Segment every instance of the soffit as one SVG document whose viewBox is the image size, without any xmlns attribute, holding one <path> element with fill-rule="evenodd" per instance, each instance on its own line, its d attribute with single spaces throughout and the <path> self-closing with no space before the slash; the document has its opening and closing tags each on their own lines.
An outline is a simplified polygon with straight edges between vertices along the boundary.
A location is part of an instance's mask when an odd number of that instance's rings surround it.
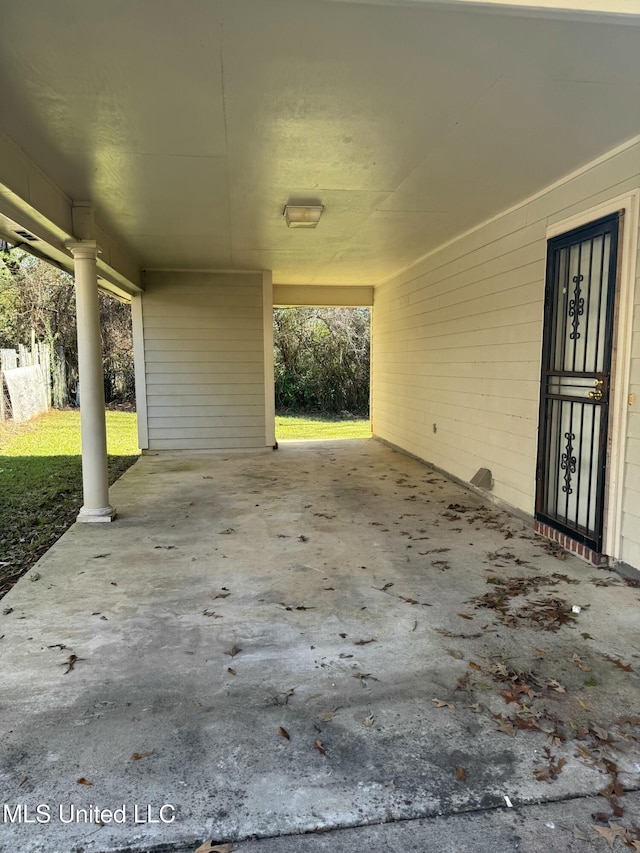
<svg viewBox="0 0 640 853">
<path fill-rule="evenodd" d="M 92 201 L 107 229 L 147 267 L 271 269 L 275 283 L 368 284 L 379 282 L 426 252 L 640 132 L 640 27 L 575 15 L 568 19 L 443 3 L 351 3 L 310 0 L 113 0 L 101 4 L 82 0 L 25 0 L 4 10 L 0 38 L 0 72 L 4 83 L 0 126 L 71 198 Z M 321 201 L 326 211 L 317 230 L 287 230 L 281 212 L 288 200 Z"/>
</svg>

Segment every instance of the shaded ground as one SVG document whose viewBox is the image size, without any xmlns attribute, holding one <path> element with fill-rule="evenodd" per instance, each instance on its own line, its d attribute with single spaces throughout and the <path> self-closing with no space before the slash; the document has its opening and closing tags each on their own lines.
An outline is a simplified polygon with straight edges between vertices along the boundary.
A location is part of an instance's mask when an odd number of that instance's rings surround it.
<svg viewBox="0 0 640 853">
<path fill-rule="evenodd" d="M 11 422 L 0 423 L 0 599 L 12 586 L 51 546 L 74 522 L 82 503 L 82 471 L 80 451 L 79 410 L 51 412 L 27 424 L 16 425 Z M 109 480 L 112 485 L 138 457 L 135 453 L 135 415 L 109 411 L 107 416 L 111 454 L 109 458 Z"/>
<path fill-rule="evenodd" d="M 0 786 L 4 802 L 72 806 L 173 805 L 177 819 L 172 824 L 63 825 L 55 817 L 47 826 L 4 825 L 0 851 L 144 850 L 160 844 L 197 846 L 203 838 L 226 841 L 366 825 L 379 826 L 380 850 L 386 850 L 393 822 L 469 814 L 506 815 L 546 801 L 598 803 L 580 811 L 579 826 L 535 824 L 542 849 L 581 850 L 588 840 L 606 850 L 606 833 L 640 841 L 629 793 L 640 789 L 638 592 L 616 577 L 557 552 L 522 522 L 490 506 L 421 464 L 372 441 L 287 446 L 275 453 L 145 456 L 118 482 L 111 493 L 121 517 L 114 525 L 75 525 L 6 598 L 0 630 L 4 667 L 0 681 Z M 495 833 L 516 846 L 514 819 L 508 816 Z"/>
</svg>

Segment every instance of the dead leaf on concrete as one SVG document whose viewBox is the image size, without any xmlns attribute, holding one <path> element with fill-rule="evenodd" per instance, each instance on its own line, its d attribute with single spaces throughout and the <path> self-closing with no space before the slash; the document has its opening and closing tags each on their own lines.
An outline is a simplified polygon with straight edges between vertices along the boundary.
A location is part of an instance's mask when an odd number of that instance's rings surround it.
<svg viewBox="0 0 640 853">
<path fill-rule="evenodd" d="M 81 777 L 76 780 L 78 785 L 91 786 L 93 785 L 93 783 L 89 781 L 84 777 Z"/>
<path fill-rule="evenodd" d="M 633 672 L 631 665 L 627 664 L 623 664 L 621 660 L 613 657 L 609 655 L 602 655 L 604 660 L 612 663 L 619 669 L 626 672 Z"/>
<path fill-rule="evenodd" d="M 466 774 L 464 769 L 460 766 L 456 766 L 455 771 L 456 769 L 456 777 L 457 781 L 462 782 L 466 781 Z"/>
<path fill-rule="evenodd" d="M 278 730 L 279 734 L 284 738 L 289 741 L 291 740 L 290 736 L 286 729 L 284 727 L 280 726 Z"/>
<path fill-rule="evenodd" d="M 544 748 L 546 764 L 536 766 L 534 769 L 534 776 L 539 781 L 545 781 L 551 784 L 557 777 L 566 763 L 566 759 L 562 758 L 556 760 L 556 756 L 551 753 L 549 747 Z"/>
<path fill-rule="evenodd" d="M 380 680 L 376 678 L 369 673 L 355 673 L 351 676 L 362 681 L 371 680 L 377 681 Z"/>
<path fill-rule="evenodd" d="M 511 737 L 515 737 L 515 730 L 512 725 L 508 720 L 496 720 L 497 726 L 497 730 L 502 732 L 506 734 Z"/>
<path fill-rule="evenodd" d="M 236 845 L 229 843 L 218 845 L 214 845 L 212 840 L 208 840 L 203 843 L 194 853 L 231 853 L 239 849 Z"/>
<path fill-rule="evenodd" d="M 363 722 L 366 727 L 370 727 L 373 726 L 375 719 L 374 721 L 374 716 L 373 714 L 369 714 L 368 716 L 364 718 Z"/>
<path fill-rule="evenodd" d="M 238 647 L 234 644 L 231 648 L 225 651 L 224 653 L 232 658 L 242 651 L 242 649 Z"/>
<path fill-rule="evenodd" d="M 321 754 L 326 756 L 327 754 L 326 750 L 323 746 L 320 740 L 316 740 L 313 745 L 313 748 L 319 752 Z"/>
<path fill-rule="evenodd" d="M 625 827 L 618 825 L 608 826 L 604 827 L 593 824 L 590 826 L 594 831 L 607 840 L 610 849 L 613 849 L 616 838 L 620 838 L 623 842 L 626 840 L 627 832 Z"/>
<path fill-rule="evenodd" d="M 455 703 L 449 703 L 445 701 L 438 698 L 433 698 L 432 703 L 438 708 L 446 708 L 450 710 L 455 710 Z"/>
<path fill-rule="evenodd" d="M 581 830 L 574 824 L 574 826 L 571 831 L 574 837 L 578 840 L 592 841 L 590 840 L 596 836 L 590 836 L 585 833 Z"/>
<path fill-rule="evenodd" d="M 65 662 L 60 666 L 68 666 L 64 673 L 67 674 L 73 670 L 76 662 L 81 659 L 74 654 L 71 654 Z"/>
<path fill-rule="evenodd" d="M 142 753 L 134 752 L 131 756 L 131 760 L 134 761 L 138 761 L 147 757 L 153 754 L 153 751 L 147 751 Z"/>
<path fill-rule="evenodd" d="M 228 667 L 227 670 L 228 673 L 232 675 L 236 675 L 236 670 L 231 667 Z"/>
<path fill-rule="evenodd" d="M 463 656 L 461 652 L 455 649 L 452 649 L 448 648 L 444 650 L 448 653 L 447 654 L 456 659 L 459 660 L 463 659 Z"/>
<path fill-rule="evenodd" d="M 226 529 L 219 531 L 218 530 L 219 535 L 228 535 L 233 533 L 236 531 L 232 528 L 226 528 Z"/>
<path fill-rule="evenodd" d="M 444 636 L 448 638 L 463 639 L 476 639 L 482 636 L 482 632 L 468 633 L 453 632 L 448 629 L 443 628 L 439 627 L 435 627 L 434 630 Z"/>
<path fill-rule="evenodd" d="M 602 741 L 605 742 L 609 740 L 609 732 L 597 724 L 591 723 L 589 726 L 590 729 L 597 738 Z"/>
<path fill-rule="evenodd" d="M 575 652 L 571 659 L 575 666 L 582 671 L 589 672 L 593 669 L 591 667 L 583 663 L 579 655 L 578 656 Z"/>
<path fill-rule="evenodd" d="M 230 593 L 231 592 L 220 592 L 218 593 L 210 595 L 213 600 L 222 599 L 229 597 Z"/>
<path fill-rule="evenodd" d="M 308 537 L 302 534 L 301 534 L 296 538 L 301 542 L 306 542 L 308 541 Z"/>
<path fill-rule="evenodd" d="M 318 719 L 323 722 L 328 722 L 333 719 L 333 718 L 339 709 L 337 706 L 336 708 L 329 710 L 323 712 L 318 715 Z"/>
<path fill-rule="evenodd" d="M 384 592 L 385 591 L 394 586 L 394 582 L 389 582 L 385 584 L 384 585 L 384 586 L 380 588 L 374 588 Z"/>
</svg>

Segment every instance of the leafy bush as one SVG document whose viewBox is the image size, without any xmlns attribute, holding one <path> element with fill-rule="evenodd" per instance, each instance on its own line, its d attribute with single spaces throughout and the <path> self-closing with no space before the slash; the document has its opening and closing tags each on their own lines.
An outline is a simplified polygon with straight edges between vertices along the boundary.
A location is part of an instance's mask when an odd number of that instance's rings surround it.
<svg viewBox="0 0 640 853">
<path fill-rule="evenodd" d="M 278 411 L 320 412 L 368 416 L 369 401 L 370 311 L 365 308 L 279 308 L 274 310 L 274 346 L 276 407 Z"/>
</svg>

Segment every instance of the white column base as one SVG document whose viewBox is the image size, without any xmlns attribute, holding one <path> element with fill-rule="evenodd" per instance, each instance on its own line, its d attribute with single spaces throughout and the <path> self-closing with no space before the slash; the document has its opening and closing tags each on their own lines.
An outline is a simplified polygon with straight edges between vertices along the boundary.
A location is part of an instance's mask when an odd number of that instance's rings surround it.
<svg viewBox="0 0 640 853">
<path fill-rule="evenodd" d="M 82 507 L 75 521 L 82 523 L 105 522 L 110 522 L 114 520 L 116 516 L 116 508 L 109 506 L 96 509 L 89 509 L 85 507 Z"/>
</svg>

